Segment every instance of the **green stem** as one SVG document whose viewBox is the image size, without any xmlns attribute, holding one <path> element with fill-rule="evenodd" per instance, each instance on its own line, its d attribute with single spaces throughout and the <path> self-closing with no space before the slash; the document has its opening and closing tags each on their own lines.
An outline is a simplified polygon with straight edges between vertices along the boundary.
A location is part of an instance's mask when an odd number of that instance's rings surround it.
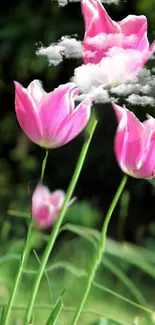
<svg viewBox="0 0 155 325">
<path fill-rule="evenodd" d="M 22 271 L 23 270 L 26 263 L 28 259 L 30 251 L 30 241 L 32 230 L 32 221 L 30 220 L 28 228 L 28 232 L 24 248 L 19 265 L 19 269 L 18 269 L 14 284 L 12 292 L 7 305 L 6 307 L 5 314 L 4 318 L 3 325 L 7 325 L 9 321 L 11 310 L 15 297 L 17 291 L 20 284 L 21 279 Z"/>
<path fill-rule="evenodd" d="M 56 222 L 50 237 L 44 253 L 33 285 L 25 317 L 24 324 L 25 325 L 29 324 L 31 317 L 32 311 L 37 293 L 43 273 L 47 263 L 50 254 L 55 242 L 61 226 L 69 201 L 72 195 L 78 179 L 85 160 L 88 149 L 94 132 L 97 124 L 97 120 L 93 115 L 89 125 L 89 135 L 86 139 L 82 148 L 76 167 L 69 185 L 64 202 L 64 203 L 60 212 L 59 217 Z"/>
<path fill-rule="evenodd" d="M 45 170 L 48 156 L 48 151 L 46 148 L 46 153 L 44 159 L 42 163 L 42 167 L 40 180 L 41 184 L 43 181 Z"/>
<path fill-rule="evenodd" d="M 92 285 L 95 275 L 97 269 L 102 260 L 102 256 L 105 250 L 105 246 L 107 230 L 110 219 L 119 199 L 122 192 L 125 186 L 127 180 L 127 176 L 124 176 L 120 184 L 112 201 L 104 221 L 100 239 L 99 244 L 95 253 L 94 258 L 92 261 L 88 275 L 85 292 L 79 305 L 74 316 L 72 323 L 72 325 L 76 325 L 82 311 Z"/>
<path fill-rule="evenodd" d="M 26 240 L 21 258 L 19 265 L 19 266 L 15 280 L 12 292 L 7 305 L 6 307 L 5 314 L 3 322 L 3 325 L 7 325 L 9 321 L 11 311 L 12 307 L 15 297 L 17 291 L 20 284 L 22 272 L 28 260 L 31 249 L 31 237 L 33 226 L 33 221 L 31 216 L 28 227 L 28 231 Z M 48 153 L 47 149 L 46 152 L 46 154 L 44 159 L 42 163 L 41 178 L 41 182 L 42 182 L 44 175 L 46 164 Z"/>
</svg>

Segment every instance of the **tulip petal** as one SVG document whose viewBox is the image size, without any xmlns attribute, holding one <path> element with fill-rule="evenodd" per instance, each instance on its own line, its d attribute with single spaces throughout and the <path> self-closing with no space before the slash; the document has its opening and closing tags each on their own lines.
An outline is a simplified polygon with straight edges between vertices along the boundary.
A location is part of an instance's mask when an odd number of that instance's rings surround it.
<svg viewBox="0 0 155 325">
<path fill-rule="evenodd" d="M 65 192 L 61 190 L 58 190 L 56 191 L 51 194 L 49 199 L 53 206 L 55 207 L 56 211 L 59 211 L 61 208 L 65 198 Z"/>
<path fill-rule="evenodd" d="M 55 136 L 57 146 L 60 146 L 70 141 L 80 134 L 86 126 L 90 118 L 91 112 L 91 102 L 92 102 L 90 98 L 87 98 L 77 106 L 73 113 L 71 114 L 69 118 L 66 118 L 60 126 L 61 127 L 57 130 L 57 134 Z"/>
<path fill-rule="evenodd" d="M 155 40 L 151 45 L 149 49 L 149 51 L 153 54 L 155 51 Z"/>
<path fill-rule="evenodd" d="M 55 219 L 55 208 L 51 205 L 49 205 L 45 203 L 43 203 L 43 205 L 42 203 L 38 209 L 37 214 L 35 220 L 37 225 L 41 228 L 47 228 L 49 227 L 54 223 Z"/>
<path fill-rule="evenodd" d="M 82 11 L 84 18 L 87 37 L 93 37 L 99 34 L 100 33 L 107 33 L 112 34 L 117 33 L 121 31 L 119 26 L 116 22 L 111 19 L 99 0 L 89 1 L 91 0 L 84 0 L 81 2 L 82 6 Z"/>
<path fill-rule="evenodd" d="M 149 43 L 147 37 L 147 20 L 145 16 L 141 15 L 142 16 L 128 15 L 127 17 L 120 22 L 118 22 L 124 35 L 123 48 L 131 48 L 136 49 L 140 51 L 147 50 L 149 49 Z"/>
<path fill-rule="evenodd" d="M 21 127 L 25 133 L 32 141 L 37 143 L 41 140 L 42 136 L 42 130 L 40 121 L 39 117 L 35 103 L 25 88 L 20 85 L 19 83 L 15 82 L 15 90 L 16 88 L 15 97 L 15 109 L 18 121 Z"/>
<path fill-rule="evenodd" d="M 123 159 L 124 153 L 124 147 L 126 142 L 127 134 L 127 117 L 125 109 L 118 105 L 113 103 L 112 105 L 115 112 L 118 123 L 118 127 L 116 133 L 114 143 L 114 148 L 117 160 L 123 170 L 124 170 L 124 163 Z"/>
<path fill-rule="evenodd" d="M 84 18 L 85 24 L 85 36 L 83 42 L 83 46 L 84 52 L 83 57 L 85 64 L 90 63 L 96 64 L 100 62 L 103 57 L 106 56 L 106 53 L 110 47 L 115 46 L 120 46 L 122 43 L 121 29 L 119 25 L 109 17 L 109 16 L 99 0 L 84 0 L 81 2 L 82 6 L 82 10 Z"/>
<path fill-rule="evenodd" d="M 150 138 L 150 137 L 154 131 L 155 129 L 155 120 L 151 115 L 147 114 L 147 120 L 144 121 L 143 124 L 145 132 L 145 134 L 146 138 Z"/>
<path fill-rule="evenodd" d="M 145 153 L 143 162 L 141 168 L 135 171 L 136 177 L 141 178 L 150 178 L 155 177 L 155 131 L 154 131 L 148 144 L 148 146 L 146 154 Z"/>
<path fill-rule="evenodd" d="M 32 197 L 32 214 L 36 215 L 41 202 L 47 201 L 49 197 L 50 193 L 50 192 L 47 187 L 40 184 L 35 188 L 35 190 Z"/>
<path fill-rule="evenodd" d="M 98 15 L 97 12 L 96 2 L 93 0 L 83 0 L 82 2 L 81 0 L 82 12 L 84 17 L 85 27 L 86 33 L 89 28 L 92 21 L 95 17 L 96 16 Z"/>
<path fill-rule="evenodd" d="M 99 14 L 99 18 L 100 32 L 111 34 L 119 33 L 121 32 L 119 24 L 111 19 L 104 7 L 99 0 L 95 0 L 97 1 L 97 9 Z"/>
<path fill-rule="evenodd" d="M 148 51 L 145 53 L 144 54 L 144 61 L 143 59 L 144 63 L 142 64 L 145 64 L 151 57 L 155 51 L 155 42 L 153 42 L 150 47 Z"/>
<path fill-rule="evenodd" d="M 127 132 L 128 136 L 127 136 L 125 148 L 124 153 L 124 157 L 125 165 L 127 170 L 131 171 L 137 168 L 139 168 L 139 166 L 142 162 L 143 149 L 144 141 L 144 129 L 143 125 L 136 117 L 133 113 L 127 110 Z"/>
<path fill-rule="evenodd" d="M 38 106 L 43 98 L 47 93 L 45 91 L 42 86 L 42 83 L 38 80 L 33 80 L 29 85 L 27 88 L 27 91 L 32 98 L 35 102 L 36 104 L 37 109 L 38 107 Z"/>
<path fill-rule="evenodd" d="M 42 127 L 44 131 L 42 142 L 46 144 L 46 143 L 50 145 L 51 142 L 51 148 L 54 144 L 55 140 L 55 134 L 56 134 L 59 127 L 66 117 L 70 114 L 71 114 L 74 109 L 74 103 L 73 98 L 71 101 L 71 92 L 72 90 L 74 94 L 74 98 L 78 91 L 79 93 L 79 89 L 73 89 L 77 86 L 73 83 L 68 83 L 64 85 L 62 85 L 57 88 L 46 97 L 42 104 L 42 106 L 40 110 L 40 118 L 42 123 Z"/>
<path fill-rule="evenodd" d="M 143 124 L 139 121 L 133 113 L 124 108 L 117 105 L 113 104 L 114 109 L 116 112 L 116 116 L 118 116 L 118 120 L 119 124 L 116 134 L 115 139 L 115 151 L 117 159 L 120 165 L 125 172 L 129 174 L 133 174 L 133 170 L 139 169 L 142 163 L 142 159 L 145 140 L 145 135 L 144 128 Z M 122 110 L 122 115 L 124 119 L 120 120 L 120 114 Z M 126 113 L 126 118 L 125 116 Z"/>
</svg>

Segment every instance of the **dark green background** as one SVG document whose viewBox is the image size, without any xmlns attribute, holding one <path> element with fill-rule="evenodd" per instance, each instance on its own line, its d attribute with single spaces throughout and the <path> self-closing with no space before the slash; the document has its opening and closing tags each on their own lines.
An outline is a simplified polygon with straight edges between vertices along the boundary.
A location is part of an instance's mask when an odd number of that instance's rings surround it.
<svg viewBox="0 0 155 325">
<path fill-rule="evenodd" d="M 42 42 L 46 47 L 52 42 L 56 42 L 61 36 L 78 34 L 79 39 L 83 39 L 84 29 L 83 20 L 80 9 L 80 3 L 71 3 L 64 7 L 59 7 L 56 1 L 45 0 L 41 1 L 24 0 L 4 2 L 0 12 L 0 156 L 0 224 L 1 229 L 8 220 L 8 236 L 19 236 L 23 231 L 23 221 L 7 216 L 7 208 L 25 211 L 30 210 L 30 199 L 34 188 L 39 178 L 41 165 L 44 155 L 44 151 L 33 143 L 24 135 L 17 122 L 14 109 L 14 91 L 13 80 L 17 80 L 26 87 L 34 79 L 41 79 L 46 90 L 50 91 L 60 84 L 68 82 L 74 73 L 74 68 L 81 64 L 82 60 L 66 60 L 57 67 L 49 66 L 46 58 L 36 56 L 35 52 Z M 85 165 L 76 188 L 75 195 L 81 200 L 91 199 L 92 205 L 101 211 L 101 219 L 92 223 L 100 229 L 104 216 L 121 179 L 122 173 L 117 165 L 113 152 L 113 138 L 117 124 L 110 104 L 108 105 L 98 105 L 97 110 L 100 117 L 100 121 L 86 160 Z M 154 206 L 155 199 L 153 186 L 148 181 L 129 179 L 127 187 L 130 197 L 128 213 L 125 228 L 125 239 L 142 243 L 148 234 L 148 225 L 155 219 Z M 45 178 L 45 183 L 53 190 L 57 188 L 66 189 L 74 169 L 83 141 L 83 134 L 64 147 L 50 151 Z M 106 8 L 114 20 L 121 20 L 129 14 L 143 14 L 147 16 L 149 25 L 148 34 L 150 44 L 155 37 L 153 33 L 155 17 L 155 0 L 142 0 L 121 2 L 118 6 L 107 4 Z M 119 207 L 118 205 L 111 223 L 109 232 L 113 237 L 118 238 L 117 228 Z M 150 113 L 154 116 L 154 108 L 146 107 L 136 107 L 136 115 L 143 120 L 146 112 Z M 154 60 L 148 64 L 153 65 Z"/>
</svg>

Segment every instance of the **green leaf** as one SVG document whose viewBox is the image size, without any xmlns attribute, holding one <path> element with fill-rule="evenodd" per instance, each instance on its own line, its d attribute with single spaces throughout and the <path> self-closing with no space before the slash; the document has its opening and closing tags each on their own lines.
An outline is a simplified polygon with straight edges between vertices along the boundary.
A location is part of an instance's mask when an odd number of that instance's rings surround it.
<svg viewBox="0 0 155 325">
<path fill-rule="evenodd" d="M 65 293 L 66 292 L 66 288 L 62 293 L 60 297 L 58 299 L 48 319 L 46 325 L 55 325 L 59 316 L 60 313 L 63 307 L 62 297 Z"/>
<path fill-rule="evenodd" d="M 2 308 L 0 320 L 0 325 L 4 324 L 3 323 L 5 312 L 6 307 L 5 304 L 3 308 Z"/>
</svg>

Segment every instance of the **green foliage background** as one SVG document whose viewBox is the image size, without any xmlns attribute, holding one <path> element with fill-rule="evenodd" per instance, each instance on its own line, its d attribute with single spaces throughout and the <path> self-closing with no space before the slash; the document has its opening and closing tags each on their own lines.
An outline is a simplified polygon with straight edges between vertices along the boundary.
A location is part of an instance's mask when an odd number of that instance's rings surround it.
<svg viewBox="0 0 155 325">
<path fill-rule="evenodd" d="M 85 31 L 79 3 L 70 3 L 64 7 L 59 7 L 57 1 L 11 0 L 3 4 L 0 13 L 0 171 L 0 253 L 1 257 L 0 286 L 0 300 L 3 304 L 7 300 L 17 269 L 17 264 L 26 233 L 26 224 L 25 219 L 11 216 L 6 213 L 8 209 L 30 212 L 32 192 L 39 178 L 44 151 L 31 142 L 23 133 L 17 122 L 14 109 L 14 92 L 13 79 L 21 82 L 25 87 L 34 79 L 41 79 L 46 90 L 50 91 L 60 84 L 67 82 L 72 77 L 75 67 L 81 64 L 81 60 L 66 60 L 57 67 L 49 66 L 46 58 L 37 57 L 35 53 L 40 44 L 47 46 L 52 42 L 56 42 L 63 35 L 77 35 L 81 40 Z M 114 265 L 130 278 L 153 307 L 154 303 L 154 277 L 155 277 L 153 256 L 155 247 L 154 201 L 155 197 L 154 182 L 150 182 L 141 180 L 129 179 L 128 185 L 120 203 L 115 212 L 109 228 L 109 235 L 116 240 L 120 239 L 132 242 L 149 249 L 149 253 L 136 246 L 125 246 L 123 242 L 119 246 L 118 242 L 108 242 L 106 255 Z M 98 105 L 96 109 L 100 117 L 100 121 L 95 135 L 82 173 L 75 192 L 78 200 L 69 210 L 65 221 L 100 230 L 105 214 L 122 176 L 113 153 L 113 139 L 116 128 L 115 116 L 110 105 Z M 92 256 L 92 249 L 86 241 L 69 232 L 61 233 L 52 257 L 55 262 L 64 259 L 71 263 L 75 263 L 74 276 L 69 275 L 73 268 L 69 268 L 69 272 L 61 270 L 49 273 L 55 301 L 61 293 L 63 286 L 70 285 L 70 289 L 65 298 L 66 305 L 72 302 L 75 306 L 84 286 L 84 280 L 77 279 L 81 268 L 86 269 Z M 93 288 L 89 300 L 89 306 L 112 318 L 112 321 L 104 319 L 99 322 L 97 316 L 83 315 L 82 324 L 103 325 L 117 325 L 116 320 L 125 325 L 137 324 L 144 325 L 153 321 L 153 315 L 150 322 L 146 320 L 143 311 L 131 306 L 104 292 L 100 292 Z M 46 169 L 45 182 L 52 190 L 59 188 L 66 189 L 73 171 L 83 140 L 83 134 L 66 146 L 55 150 L 51 150 Z M 112 18 L 119 21 L 129 14 L 143 14 L 147 16 L 149 24 L 148 35 L 150 44 L 154 39 L 155 0 L 143 0 L 120 2 L 119 6 L 111 5 L 106 7 Z M 98 274 L 98 280 L 102 283 L 132 299 L 132 295 L 117 278 L 102 266 Z M 25 272 L 22 289 L 19 293 L 17 303 L 21 300 L 24 304 L 27 299 L 26 289 L 31 287 L 33 279 Z M 41 294 L 38 298 L 38 303 L 47 303 L 47 284 L 45 278 L 40 289 Z M 144 119 L 146 111 L 154 116 L 154 108 L 146 107 L 131 108 L 135 110 L 138 117 Z M 34 238 L 34 247 L 41 254 L 46 242 L 39 237 Z M 44 320 L 47 316 L 47 311 L 36 314 L 38 324 L 45 324 Z M 29 266 L 33 270 L 37 268 L 37 263 L 32 255 Z M 64 314 L 59 324 L 68 324 L 69 314 Z M 22 311 L 16 311 L 11 323 L 15 324 L 16 314 L 22 320 Z M 9 255 L 13 256 L 4 262 L 3 256 Z M 154 61 L 149 61 L 149 67 L 153 66 Z M 140 317 L 140 323 L 136 323 L 136 317 Z M 136 247 L 138 251 L 134 256 Z"/>
</svg>

